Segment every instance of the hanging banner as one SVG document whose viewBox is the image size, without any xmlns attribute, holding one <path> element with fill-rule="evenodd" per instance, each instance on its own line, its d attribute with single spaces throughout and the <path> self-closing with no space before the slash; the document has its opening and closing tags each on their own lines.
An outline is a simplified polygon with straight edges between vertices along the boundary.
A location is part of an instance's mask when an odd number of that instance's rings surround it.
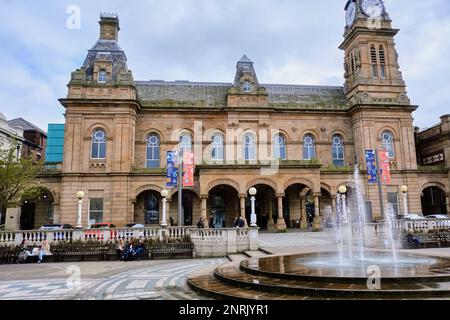
<svg viewBox="0 0 450 320">
<path fill-rule="evenodd" d="M 171 188 L 175 187 L 178 185 L 177 174 L 177 170 L 175 166 L 176 158 L 176 153 L 173 151 L 168 151 L 167 154 L 167 160 L 166 181 L 166 187 Z"/>
<path fill-rule="evenodd" d="M 185 151 L 183 154 L 183 186 L 189 187 L 193 187 L 194 185 L 194 156 L 192 152 Z"/>
<path fill-rule="evenodd" d="M 388 151 L 379 151 L 380 171 L 381 179 L 382 183 L 387 185 L 391 184 L 390 164 L 389 161 L 389 155 Z"/>
<path fill-rule="evenodd" d="M 365 151 L 366 163 L 367 173 L 368 183 L 370 184 L 374 184 L 378 182 L 377 177 L 376 155 L 374 150 L 367 150 Z"/>
</svg>

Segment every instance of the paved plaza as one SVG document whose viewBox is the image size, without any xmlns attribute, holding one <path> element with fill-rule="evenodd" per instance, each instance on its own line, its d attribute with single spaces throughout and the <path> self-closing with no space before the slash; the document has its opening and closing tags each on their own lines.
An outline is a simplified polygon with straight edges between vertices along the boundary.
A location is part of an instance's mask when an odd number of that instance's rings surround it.
<svg viewBox="0 0 450 320">
<path fill-rule="evenodd" d="M 33 264 L 0 265 L 0 300 L 140 300 L 196 300 L 205 298 L 196 294 L 186 285 L 186 279 L 192 275 L 209 273 L 218 266 L 231 260 L 238 261 L 244 259 L 245 255 L 236 254 L 226 258 L 206 259 L 145 261 L 125 262 L 120 261 L 112 262 L 51 263 Z M 327 251 L 335 249 L 332 233 L 326 232 L 300 232 L 292 231 L 288 233 L 260 233 L 260 244 L 261 252 L 248 253 L 252 255 L 282 254 Z M 450 249 L 426 249 L 413 251 L 417 254 L 429 254 L 450 257 Z"/>
</svg>

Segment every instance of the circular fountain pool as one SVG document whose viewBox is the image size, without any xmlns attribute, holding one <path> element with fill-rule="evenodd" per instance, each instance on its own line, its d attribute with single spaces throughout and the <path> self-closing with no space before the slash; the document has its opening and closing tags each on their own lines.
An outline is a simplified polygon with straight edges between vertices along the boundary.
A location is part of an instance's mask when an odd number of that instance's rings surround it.
<svg viewBox="0 0 450 320">
<path fill-rule="evenodd" d="M 413 281 L 418 282 L 433 279 L 437 279 L 440 281 L 450 281 L 450 260 L 444 258 L 407 254 L 399 254 L 395 263 L 390 253 L 378 252 L 371 252 L 362 259 L 358 256 L 352 258 L 346 257 L 341 259 L 334 253 L 318 253 L 251 259 L 245 261 L 241 264 L 241 268 L 247 272 L 257 274 L 264 274 L 268 276 L 276 276 L 282 278 L 319 281 L 342 282 L 366 282 L 368 277 L 375 273 L 381 277 L 383 281 L 396 282 L 409 282 Z"/>
</svg>

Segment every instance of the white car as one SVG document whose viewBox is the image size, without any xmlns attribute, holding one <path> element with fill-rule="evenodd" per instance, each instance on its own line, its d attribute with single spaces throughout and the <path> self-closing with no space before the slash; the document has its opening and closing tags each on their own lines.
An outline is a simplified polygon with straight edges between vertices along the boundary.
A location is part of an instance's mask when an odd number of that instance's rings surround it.
<svg viewBox="0 0 450 320">
<path fill-rule="evenodd" d="M 442 214 L 435 214 L 433 215 L 429 215 L 425 217 L 428 219 L 450 219 L 450 217 L 448 215 Z"/>
<path fill-rule="evenodd" d="M 424 216 L 417 214 L 409 214 L 405 216 L 401 219 L 408 220 L 424 220 L 425 218 Z"/>
</svg>

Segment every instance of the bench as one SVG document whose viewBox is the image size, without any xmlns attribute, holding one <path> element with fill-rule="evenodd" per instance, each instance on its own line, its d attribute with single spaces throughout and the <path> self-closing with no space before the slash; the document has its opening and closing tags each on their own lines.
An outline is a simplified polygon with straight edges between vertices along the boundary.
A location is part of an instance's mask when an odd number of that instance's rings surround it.
<svg viewBox="0 0 450 320">
<path fill-rule="evenodd" d="M 438 232 L 434 233 L 418 234 L 413 235 L 420 241 L 420 245 L 416 245 L 416 244 L 412 242 L 408 242 L 405 236 L 402 242 L 402 247 L 406 249 L 432 248 L 441 248 L 450 246 L 450 238 L 449 240 L 450 234 L 447 232 Z"/>
<path fill-rule="evenodd" d="M 193 257 L 194 245 L 191 243 L 162 243 L 160 244 L 156 244 L 151 248 L 149 252 L 151 259 L 188 259 Z"/>
</svg>

